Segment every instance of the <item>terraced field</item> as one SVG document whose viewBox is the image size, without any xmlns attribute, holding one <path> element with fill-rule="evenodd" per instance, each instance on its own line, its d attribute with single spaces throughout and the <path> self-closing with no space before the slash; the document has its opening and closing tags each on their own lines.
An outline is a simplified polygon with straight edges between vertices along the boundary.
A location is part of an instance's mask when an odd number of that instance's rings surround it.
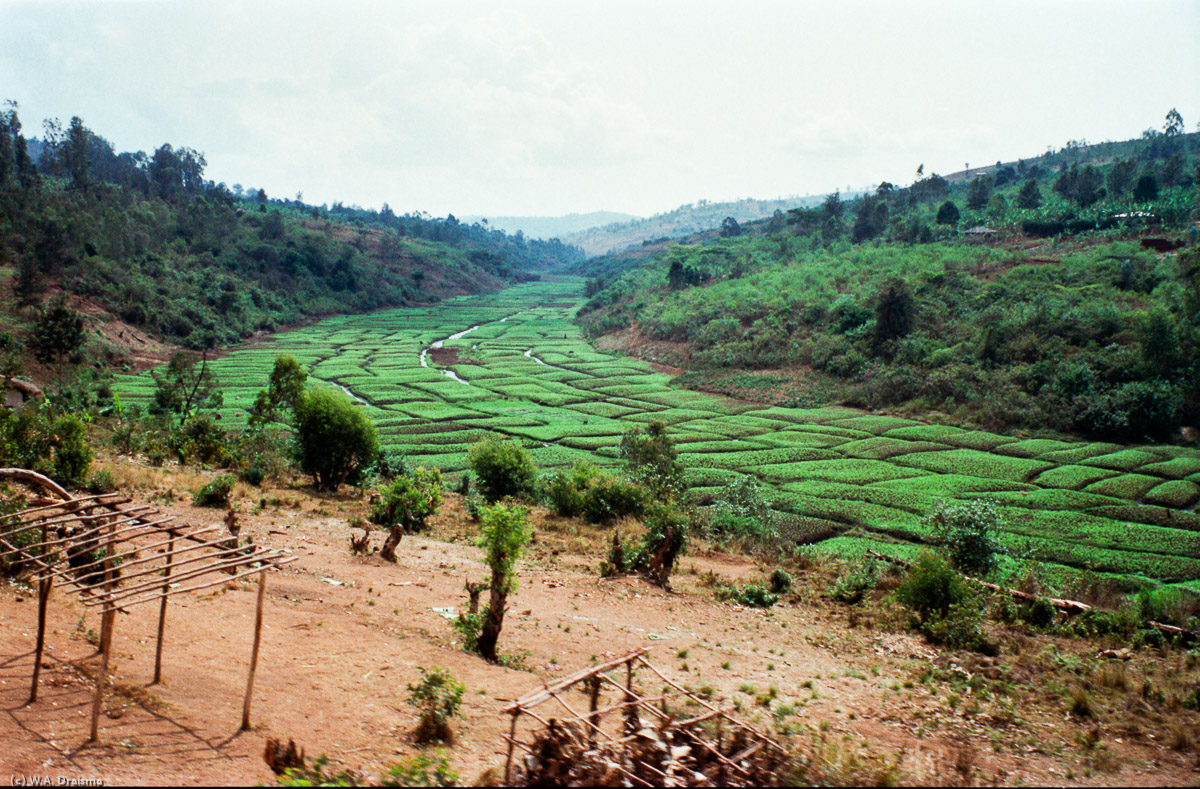
<svg viewBox="0 0 1200 789">
<path fill-rule="evenodd" d="M 670 377 L 641 362 L 598 352 L 584 340 L 570 318 L 581 299 L 582 280 L 529 283 L 499 293 L 451 300 L 431 307 L 334 318 L 237 351 L 214 365 L 225 387 L 224 423 L 240 427 L 277 354 L 290 353 L 309 367 L 314 378 L 339 386 L 357 400 L 378 426 L 384 446 L 449 472 L 465 469 L 467 447 L 490 432 L 520 439 L 541 467 L 568 465 L 578 460 L 615 463 L 620 435 L 631 425 L 659 419 L 667 424 L 688 470 L 689 495 L 701 501 L 731 481 L 751 474 L 763 481 L 797 536 L 835 534 L 819 543 L 820 550 L 854 554 L 868 546 L 896 555 L 910 554 L 926 535 L 920 519 L 939 499 L 993 499 L 1007 516 L 1013 548 L 1030 549 L 1064 573 L 1079 569 L 1138 575 L 1200 588 L 1200 451 L 1173 447 L 1124 447 L 1113 444 L 1018 438 L 859 412 L 841 407 L 806 409 L 767 407 L 671 387 Z M 149 400 L 154 385 L 148 375 L 123 377 L 116 386 L 125 400 Z"/>
</svg>

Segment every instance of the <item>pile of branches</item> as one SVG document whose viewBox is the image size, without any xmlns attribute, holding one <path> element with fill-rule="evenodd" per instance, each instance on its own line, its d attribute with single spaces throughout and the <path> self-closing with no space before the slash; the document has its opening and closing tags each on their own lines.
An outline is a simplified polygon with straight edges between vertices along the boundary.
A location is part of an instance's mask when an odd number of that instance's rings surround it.
<svg viewBox="0 0 1200 789">
<path fill-rule="evenodd" d="M 531 750 L 514 766 L 513 785 L 520 786 L 670 786 L 684 787 L 781 785 L 784 753 L 738 728 L 725 742 L 713 742 L 696 721 L 660 720 L 655 727 L 645 726 L 621 741 L 601 744 L 589 741 L 580 722 L 551 719 L 548 726 L 534 737 Z"/>
</svg>

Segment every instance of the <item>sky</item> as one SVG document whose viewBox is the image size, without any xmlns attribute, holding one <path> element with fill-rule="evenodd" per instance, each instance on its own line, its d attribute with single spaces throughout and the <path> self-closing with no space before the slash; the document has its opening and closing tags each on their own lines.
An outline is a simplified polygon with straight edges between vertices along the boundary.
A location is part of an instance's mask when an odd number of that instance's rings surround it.
<svg viewBox="0 0 1200 789">
<path fill-rule="evenodd" d="M 604 210 L 650 215 L 701 199 L 771 198 L 910 181 L 921 163 L 928 174 L 1037 155 L 1072 140 L 1121 140 L 1162 125 L 1168 109 L 1177 108 L 1192 132 L 1200 118 L 1200 0 L 1050 0 L 997 2 L 861 0 L 707 2 L 703 0 L 436 2 L 235 2 L 0 0 L 0 99 L 17 100 L 27 134 L 40 134 L 42 119 L 78 117 L 121 150 L 151 150 L 166 142 L 205 153 L 208 178 L 319 204 L 336 202 L 437 215 L 555 215 Z"/>
</svg>

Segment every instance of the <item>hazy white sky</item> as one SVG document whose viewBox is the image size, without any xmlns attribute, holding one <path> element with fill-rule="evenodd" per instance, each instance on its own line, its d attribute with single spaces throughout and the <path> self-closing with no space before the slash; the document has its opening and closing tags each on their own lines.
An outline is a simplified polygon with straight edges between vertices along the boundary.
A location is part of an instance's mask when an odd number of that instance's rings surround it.
<svg viewBox="0 0 1200 789">
<path fill-rule="evenodd" d="M 939 172 L 1042 152 L 1069 141 L 1134 138 L 1177 106 L 1191 132 L 1200 120 L 1200 3 L 1196 0 L 1040 0 L 1033 2 L 797 1 L 486 2 L 228 2 L 0 0 L 0 97 L 18 100 L 27 132 L 39 134 L 42 118 L 78 116 L 122 151 L 184 144 L 206 153 L 209 177 L 320 203 L 335 201 L 444 214 L 555 214 L 605 209 L 650 215 L 701 198 L 778 197 L 891 181 L 909 183 L 918 164 Z"/>
</svg>

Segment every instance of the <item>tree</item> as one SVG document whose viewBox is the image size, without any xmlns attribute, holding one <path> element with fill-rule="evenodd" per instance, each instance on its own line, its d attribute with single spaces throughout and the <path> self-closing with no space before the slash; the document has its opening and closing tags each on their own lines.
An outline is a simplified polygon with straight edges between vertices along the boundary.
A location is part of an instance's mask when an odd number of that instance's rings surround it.
<svg viewBox="0 0 1200 789">
<path fill-rule="evenodd" d="M 966 202 L 967 207 L 972 210 L 983 210 L 986 206 L 991 193 L 991 179 L 986 176 L 978 176 L 971 181 L 968 191 Z"/>
<path fill-rule="evenodd" d="M 1159 190 L 1158 181 L 1152 173 L 1146 173 L 1139 178 L 1133 190 L 1133 197 L 1136 202 L 1144 203 L 1154 201 L 1158 196 Z"/>
<path fill-rule="evenodd" d="M 296 437 L 296 457 L 303 471 L 312 475 L 317 489 L 335 492 L 344 483 L 355 483 L 375 461 L 380 451 L 375 427 L 353 403 L 341 392 L 325 387 L 309 389 L 295 407 Z"/>
<path fill-rule="evenodd" d="M 219 408 L 223 402 L 219 381 L 207 366 L 207 349 L 202 354 L 186 351 L 178 351 L 171 357 L 166 368 L 153 370 L 151 374 L 155 382 L 155 400 L 154 409 L 160 412 L 180 414 L 180 426 L 184 425 L 195 409 L 208 407 Z"/>
<path fill-rule="evenodd" d="M 509 496 L 517 496 L 533 491 L 536 472 L 532 462 L 525 450 L 517 442 L 500 440 L 494 437 L 476 443 L 469 451 L 469 464 L 477 479 L 480 490 L 487 501 L 494 502 Z"/>
<path fill-rule="evenodd" d="M 1181 115 L 1176 108 L 1172 108 L 1165 117 L 1164 130 L 1164 136 L 1169 137 L 1174 137 L 1182 135 L 1186 129 Z"/>
<path fill-rule="evenodd" d="M 914 320 L 915 304 L 906 282 L 897 278 L 891 278 L 881 289 L 876 297 L 875 312 L 876 318 L 874 344 L 885 356 L 890 357 L 889 347 L 892 342 L 907 335 L 911 330 Z"/>
<path fill-rule="evenodd" d="M 91 144 L 92 133 L 84 126 L 82 120 L 77 116 L 73 116 L 63 144 L 63 158 L 67 173 L 71 180 L 71 187 L 85 192 L 88 187 L 90 180 L 90 171 L 88 157 Z"/>
<path fill-rule="evenodd" d="M 948 225 L 952 226 L 957 224 L 960 218 L 960 212 L 956 205 L 951 201 L 947 200 L 939 208 L 936 217 L 936 223 L 940 225 Z"/>
<path fill-rule="evenodd" d="M 64 356 L 72 356 L 79 352 L 86 334 L 83 325 L 83 315 L 70 308 L 66 295 L 61 292 L 39 310 L 39 315 L 33 330 L 32 344 L 36 358 L 41 362 L 58 364 Z"/>
<path fill-rule="evenodd" d="M 1098 169 L 1091 164 L 1081 168 L 1074 166 L 1062 173 L 1056 181 L 1053 187 L 1054 191 L 1074 202 L 1081 207 L 1086 207 L 1104 198 L 1105 192 L 1103 188 L 1104 178 Z"/>
<path fill-rule="evenodd" d="M 885 197 L 876 194 L 863 197 L 859 202 L 851 237 L 856 243 L 875 238 L 887 229 L 889 211 Z"/>
<path fill-rule="evenodd" d="M 1018 194 L 1017 201 L 1017 207 L 1024 209 L 1036 209 L 1041 206 L 1043 199 L 1038 185 L 1036 181 L 1031 179 L 1025 182 L 1022 186 Z"/>
<path fill-rule="evenodd" d="M 1120 196 L 1127 192 L 1134 182 L 1137 168 L 1136 162 L 1130 159 L 1126 159 L 1115 163 L 1109 170 L 1106 181 L 1109 194 L 1115 198 Z"/>
<path fill-rule="evenodd" d="M 985 576 L 998 566 L 998 556 L 1004 552 L 998 538 L 1002 527 L 1002 516 L 992 503 L 984 500 L 973 500 L 965 502 L 953 503 L 939 502 L 934 511 L 925 521 L 945 546 L 950 561 L 961 572 Z"/>
<path fill-rule="evenodd" d="M 505 612 L 507 596 L 516 589 L 515 564 L 532 536 L 525 510 L 514 505 L 496 504 L 484 508 L 481 518 L 481 545 L 487 552 L 486 560 L 491 572 L 489 583 L 490 591 L 489 602 L 482 615 L 482 622 L 476 642 L 476 649 L 481 656 L 494 663 L 497 659 L 496 646 L 502 627 Z"/>
<path fill-rule="evenodd" d="M 439 470 L 419 467 L 410 474 L 396 477 L 388 488 L 382 492 L 380 500 L 375 504 L 370 517 L 371 522 L 389 528 L 389 534 L 380 553 L 380 558 L 390 562 L 396 562 L 395 550 L 405 534 L 422 530 L 428 518 L 436 513 L 442 502 L 443 481 Z"/>
<path fill-rule="evenodd" d="M 308 376 L 307 370 L 292 355 L 281 355 L 276 357 L 266 390 L 260 390 L 250 411 L 249 423 L 252 428 L 259 428 L 273 421 L 279 421 L 281 417 L 280 411 L 285 408 L 292 412 L 303 397 Z"/>
<path fill-rule="evenodd" d="M 740 236 L 743 232 L 741 226 L 734 217 L 728 216 L 721 222 L 719 234 L 723 238 Z"/>
<path fill-rule="evenodd" d="M 656 420 L 643 427 L 630 429 L 623 435 L 619 450 L 621 457 L 625 460 L 631 478 L 642 484 L 659 500 L 671 500 L 682 491 L 682 477 L 683 469 L 673 444 L 666 432 L 665 423 Z"/>
</svg>

